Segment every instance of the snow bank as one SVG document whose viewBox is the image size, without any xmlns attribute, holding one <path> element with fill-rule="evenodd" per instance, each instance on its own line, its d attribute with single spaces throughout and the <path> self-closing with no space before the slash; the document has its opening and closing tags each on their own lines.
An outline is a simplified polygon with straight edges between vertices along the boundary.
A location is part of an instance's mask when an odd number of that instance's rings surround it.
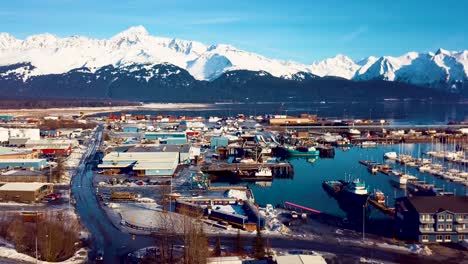
<svg viewBox="0 0 468 264">
<path fill-rule="evenodd" d="M 36 259 L 32 257 L 22 253 L 17 252 L 14 248 L 9 247 L 5 246 L 1 246 L 3 247 L 0 247 L 0 258 L 2 258 L 20 261 L 24 262 L 44 264 L 52 263 L 59 264 L 71 264 L 86 263 L 88 251 L 85 249 L 80 249 L 69 259 L 61 262 L 57 262 L 37 261 L 36 263 Z"/>
</svg>

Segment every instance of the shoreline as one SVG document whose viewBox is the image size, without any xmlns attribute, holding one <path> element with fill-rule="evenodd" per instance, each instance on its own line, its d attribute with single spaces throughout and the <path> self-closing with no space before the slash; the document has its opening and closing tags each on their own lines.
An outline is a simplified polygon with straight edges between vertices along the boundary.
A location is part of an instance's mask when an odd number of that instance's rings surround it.
<svg viewBox="0 0 468 264">
<path fill-rule="evenodd" d="M 149 103 L 136 106 L 120 106 L 98 107 L 65 107 L 61 108 L 29 109 L 24 108 L 20 109 L 4 109 L 0 110 L 1 114 L 8 114 L 13 115 L 16 117 L 41 117 L 54 115 L 67 116 L 82 115 L 87 116 L 101 113 L 127 111 L 146 111 L 169 110 L 181 110 L 188 109 L 186 110 L 197 109 L 211 109 L 214 104 L 202 103 Z"/>
</svg>

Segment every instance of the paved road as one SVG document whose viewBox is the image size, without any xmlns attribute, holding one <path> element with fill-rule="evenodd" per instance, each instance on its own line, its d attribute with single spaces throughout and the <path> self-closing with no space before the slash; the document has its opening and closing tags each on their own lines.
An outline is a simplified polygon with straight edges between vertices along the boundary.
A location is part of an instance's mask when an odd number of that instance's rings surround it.
<svg viewBox="0 0 468 264">
<path fill-rule="evenodd" d="M 92 235 L 92 251 L 90 255 L 92 259 L 98 251 L 103 250 L 105 263 L 119 263 L 119 259 L 123 251 L 127 253 L 152 244 L 153 238 L 142 236 L 136 236 L 134 241 L 131 235 L 121 232 L 113 226 L 106 216 L 104 212 L 100 207 L 95 194 L 95 190 L 92 183 L 93 179 L 92 167 L 89 163 L 93 158 L 101 143 L 102 139 L 102 126 L 96 130 L 95 141 L 91 143 L 89 147 L 90 151 L 86 153 L 77 172 L 72 181 L 72 194 L 76 201 L 76 210 L 80 217 L 81 221 L 86 227 Z"/>
</svg>

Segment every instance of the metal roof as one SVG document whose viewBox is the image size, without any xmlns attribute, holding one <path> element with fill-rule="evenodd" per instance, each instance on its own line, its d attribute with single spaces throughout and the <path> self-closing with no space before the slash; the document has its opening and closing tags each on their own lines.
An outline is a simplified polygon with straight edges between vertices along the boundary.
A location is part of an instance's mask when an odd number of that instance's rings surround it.
<svg viewBox="0 0 468 264">
<path fill-rule="evenodd" d="M 408 202 L 420 213 L 435 213 L 441 211 L 449 211 L 455 213 L 468 213 L 468 196 L 415 196 L 407 198 Z"/>
<path fill-rule="evenodd" d="M 43 186 L 45 185 L 49 185 L 51 184 L 41 183 L 24 183 L 16 182 L 14 183 L 7 183 L 2 186 L 0 186 L 0 191 L 35 191 L 39 189 Z"/>
<path fill-rule="evenodd" d="M 175 162 L 138 162 L 133 166 L 133 170 L 166 170 L 168 169 L 173 170 L 177 167 L 177 163 Z"/>
<path fill-rule="evenodd" d="M 176 160 L 178 161 L 179 157 L 179 152 L 111 152 L 105 156 L 102 160 L 107 162 L 112 161 L 118 162 L 119 161 L 131 161 L 129 160 L 138 161 L 147 161 L 152 162 L 156 161 L 161 162 L 168 162 Z"/>
</svg>

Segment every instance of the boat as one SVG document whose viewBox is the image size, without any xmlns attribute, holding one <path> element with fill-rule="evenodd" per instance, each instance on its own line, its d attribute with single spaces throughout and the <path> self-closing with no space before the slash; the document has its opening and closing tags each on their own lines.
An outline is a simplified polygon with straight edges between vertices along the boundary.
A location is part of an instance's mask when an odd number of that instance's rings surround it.
<svg viewBox="0 0 468 264">
<path fill-rule="evenodd" d="M 337 181 L 323 181 L 322 185 L 324 189 L 337 199 L 339 199 L 344 202 L 354 205 L 363 206 L 367 201 L 369 197 L 369 193 L 367 188 L 364 183 L 357 179 L 353 181 L 345 181 L 341 180 Z"/>
<path fill-rule="evenodd" d="M 372 141 L 363 141 L 361 144 L 362 147 L 374 147 L 378 144 L 376 142 Z"/>
<path fill-rule="evenodd" d="M 349 129 L 348 133 L 351 137 L 352 136 L 356 137 L 361 135 L 361 132 L 359 130 L 352 128 L 350 129 Z"/>
<path fill-rule="evenodd" d="M 258 177 L 272 177 L 272 173 L 271 169 L 264 167 L 265 168 L 260 168 L 258 172 L 255 173 L 255 176 Z"/>
<path fill-rule="evenodd" d="M 423 183 L 425 182 L 409 181 L 407 184 L 407 188 L 409 192 L 416 196 L 435 196 L 437 195 L 437 191 L 435 190 L 434 185 Z"/>
<path fill-rule="evenodd" d="M 288 153 L 289 156 L 319 156 L 320 152 L 315 147 L 297 146 L 288 146 L 286 149 Z"/>
<path fill-rule="evenodd" d="M 383 192 L 379 190 L 373 190 L 375 191 L 371 194 L 370 199 L 374 200 L 375 201 L 380 204 L 385 204 L 386 200 L 385 202 L 385 196 Z"/>
<path fill-rule="evenodd" d="M 352 145 L 348 138 L 342 138 L 344 139 L 339 139 L 335 141 L 335 145 L 338 147 L 351 147 Z"/>
<path fill-rule="evenodd" d="M 384 154 L 384 158 L 386 159 L 395 160 L 399 157 L 398 156 L 396 152 L 388 152 Z"/>
</svg>

